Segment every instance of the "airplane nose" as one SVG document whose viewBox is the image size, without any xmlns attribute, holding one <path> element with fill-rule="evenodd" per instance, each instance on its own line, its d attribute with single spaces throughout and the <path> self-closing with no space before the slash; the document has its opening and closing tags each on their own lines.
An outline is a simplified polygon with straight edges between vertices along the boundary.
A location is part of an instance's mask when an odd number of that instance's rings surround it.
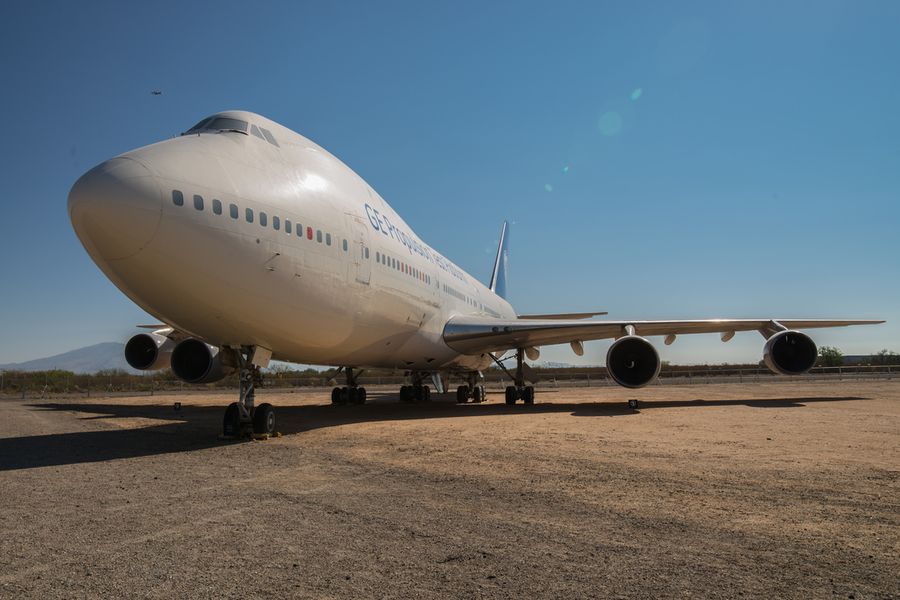
<svg viewBox="0 0 900 600">
<path fill-rule="evenodd" d="M 68 208 L 71 221 L 78 237 L 91 255 L 106 260 L 116 260 L 133 256 L 150 243 L 159 225 L 162 211 L 162 202 L 160 189 L 150 169 L 139 160 L 129 157 L 117 157 L 96 166 L 77 180 L 70 191 L 68 198 Z"/>
</svg>

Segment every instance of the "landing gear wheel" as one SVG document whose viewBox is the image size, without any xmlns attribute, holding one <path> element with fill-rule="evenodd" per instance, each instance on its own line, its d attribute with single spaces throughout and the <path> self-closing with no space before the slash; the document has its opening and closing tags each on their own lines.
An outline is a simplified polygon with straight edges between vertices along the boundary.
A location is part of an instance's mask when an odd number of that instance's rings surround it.
<svg viewBox="0 0 900 600">
<path fill-rule="evenodd" d="M 223 421 L 223 437 L 239 437 L 241 429 L 240 422 L 240 413 L 237 402 L 232 402 L 226 409 Z"/>
<path fill-rule="evenodd" d="M 518 391 L 516 387 L 512 386 L 508 386 L 505 391 L 505 401 L 507 405 L 514 405 L 518 398 Z"/>
<path fill-rule="evenodd" d="M 331 403 L 336 405 L 341 403 L 341 388 L 337 387 L 332 389 L 331 398 Z"/>
<path fill-rule="evenodd" d="M 253 430 L 254 434 L 263 435 L 263 434 L 274 435 L 276 426 L 275 411 L 271 404 L 267 403 L 263 403 L 256 407 L 253 413 Z"/>
<path fill-rule="evenodd" d="M 523 401 L 526 405 L 532 405 L 534 402 L 534 386 L 528 386 L 523 389 L 521 394 Z"/>
<path fill-rule="evenodd" d="M 467 385 L 461 385 L 457 388 L 456 397 L 456 402 L 461 404 L 468 402 L 469 393 L 469 389 Z"/>
<path fill-rule="evenodd" d="M 411 402 L 412 400 L 411 386 L 401 386 L 399 396 L 401 402 Z"/>
<path fill-rule="evenodd" d="M 631 399 L 629 400 L 628 401 L 628 405 L 629 409 L 634 410 L 638 410 L 639 408 L 639 401 L 636 399 Z"/>
<path fill-rule="evenodd" d="M 483 386 L 478 385 L 473 388 L 473 403 L 481 403 L 485 401 L 485 391 Z"/>
<path fill-rule="evenodd" d="M 344 388 L 346 391 L 346 402 L 349 404 L 357 404 L 357 388 L 350 387 L 348 388 Z"/>
<path fill-rule="evenodd" d="M 431 392 L 430 387 L 426 385 L 422 387 L 422 400 L 425 402 L 430 402 L 431 400 Z"/>
<path fill-rule="evenodd" d="M 361 405 L 366 403 L 367 397 L 367 393 L 365 387 L 360 387 L 356 389 L 356 403 Z"/>
</svg>

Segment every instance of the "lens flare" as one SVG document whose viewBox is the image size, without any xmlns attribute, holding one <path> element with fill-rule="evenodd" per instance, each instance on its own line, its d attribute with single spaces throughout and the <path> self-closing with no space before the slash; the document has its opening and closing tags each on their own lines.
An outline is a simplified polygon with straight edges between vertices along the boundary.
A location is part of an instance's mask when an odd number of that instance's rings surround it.
<svg viewBox="0 0 900 600">
<path fill-rule="evenodd" d="M 634 101 L 638 100 L 641 97 L 643 92 L 642 88 L 638 88 L 634 89 L 630 95 L 630 100 Z"/>
<path fill-rule="evenodd" d="M 620 132 L 623 126 L 623 120 L 621 115 L 615 111 L 608 111 L 602 115 L 598 121 L 598 127 L 601 133 L 606 136 L 615 136 Z"/>
<path fill-rule="evenodd" d="M 544 187 L 545 191 L 550 192 L 554 191 L 553 190 L 553 188 L 551 184 L 548 183 L 544 185 Z"/>
</svg>

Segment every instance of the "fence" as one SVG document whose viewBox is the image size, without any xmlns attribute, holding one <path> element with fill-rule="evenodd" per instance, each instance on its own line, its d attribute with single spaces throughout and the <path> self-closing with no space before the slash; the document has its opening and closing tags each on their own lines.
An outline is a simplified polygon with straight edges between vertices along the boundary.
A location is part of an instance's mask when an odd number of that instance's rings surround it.
<svg viewBox="0 0 900 600">
<path fill-rule="evenodd" d="M 186 384 L 167 375 L 152 373 L 141 375 L 118 374 L 100 375 L 80 375 L 58 371 L 36 373 L 0 372 L 0 396 L 25 398 L 44 397 L 59 394 L 93 396 L 130 395 L 151 395 L 165 392 L 192 393 L 236 389 L 237 378 L 231 377 L 214 384 L 200 385 Z M 670 367 L 663 369 L 654 385 L 672 385 L 790 381 L 893 379 L 900 369 L 897 365 L 818 367 L 801 376 L 783 376 L 774 374 L 764 367 Z M 535 385 L 540 388 L 600 387 L 617 385 L 602 369 L 555 369 L 545 372 L 536 369 L 539 380 Z M 328 379 L 328 374 L 298 376 L 288 372 L 265 375 L 265 387 L 272 389 L 326 388 L 343 383 L 343 377 L 338 376 L 336 381 Z M 368 387 L 397 387 L 406 384 L 409 379 L 398 373 L 387 375 L 359 376 L 359 384 Z M 501 389 L 510 383 L 508 378 L 497 369 L 485 371 L 485 385 L 492 389 Z M 453 376 L 446 384 L 450 390 L 464 381 Z"/>
</svg>

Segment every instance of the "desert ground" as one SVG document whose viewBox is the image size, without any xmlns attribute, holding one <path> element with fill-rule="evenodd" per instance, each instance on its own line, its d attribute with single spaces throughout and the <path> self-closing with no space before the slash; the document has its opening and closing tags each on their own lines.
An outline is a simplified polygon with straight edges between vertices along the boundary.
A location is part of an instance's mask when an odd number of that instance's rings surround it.
<svg viewBox="0 0 900 600">
<path fill-rule="evenodd" d="M 295 392 L 262 389 L 256 400 L 275 404 L 282 438 L 234 443 L 218 439 L 222 412 L 235 393 L 141 396 L 120 398 L 0 399 L 0 598 L 243 598 L 260 596 L 311 598 L 898 598 L 900 589 L 900 380 L 885 381 L 662 385 L 632 391 L 610 387 L 538 392 L 537 405 L 508 407 L 497 392 L 481 405 L 456 405 L 449 395 L 421 405 L 398 404 L 395 392 L 372 390 L 365 406 L 330 406 L 328 391 Z M 637 412 L 626 407 L 629 397 L 642 400 Z"/>
</svg>

